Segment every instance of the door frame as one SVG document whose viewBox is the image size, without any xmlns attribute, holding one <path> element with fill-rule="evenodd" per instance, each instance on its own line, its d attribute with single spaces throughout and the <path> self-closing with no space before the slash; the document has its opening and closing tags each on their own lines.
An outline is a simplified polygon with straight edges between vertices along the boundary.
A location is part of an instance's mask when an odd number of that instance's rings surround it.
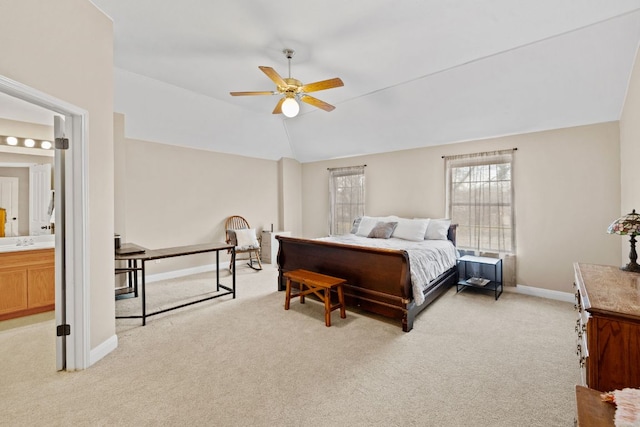
<svg viewBox="0 0 640 427">
<path fill-rule="evenodd" d="M 70 142 L 65 157 L 65 188 L 58 188 L 59 183 L 56 179 L 54 187 L 57 194 L 65 194 L 65 235 L 55 233 L 56 247 L 56 301 L 55 306 L 56 326 L 64 317 L 71 330 L 71 334 L 67 336 L 63 352 L 60 343 L 62 338 L 57 338 L 56 365 L 58 370 L 80 370 L 90 367 L 90 345 L 89 264 L 89 238 L 87 214 L 88 208 L 88 195 L 86 185 L 88 166 L 86 145 L 88 112 L 83 109 L 0 75 L 0 91 L 14 97 L 44 108 L 65 117 L 65 133 Z M 63 197 L 56 197 L 56 217 L 64 210 L 58 205 Z M 66 291 L 62 292 L 62 276 L 66 279 Z M 60 252 L 64 246 L 64 265 Z M 66 307 L 66 313 L 62 313 L 62 307 Z M 66 360 L 62 359 L 66 352 Z"/>
</svg>

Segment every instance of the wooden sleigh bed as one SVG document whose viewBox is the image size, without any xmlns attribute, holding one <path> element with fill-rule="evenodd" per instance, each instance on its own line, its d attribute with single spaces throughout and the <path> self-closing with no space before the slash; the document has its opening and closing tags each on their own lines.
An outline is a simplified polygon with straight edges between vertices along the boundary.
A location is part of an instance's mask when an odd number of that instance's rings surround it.
<svg viewBox="0 0 640 427">
<path fill-rule="evenodd" d="M 408 332 L 412 329 L 415 317 L 431 303 L 458 281 L 458 271 L 455 265 L 430 282 L 423 292 L 424 303 L 416 305 L 411 282 L 409 257 L 406 251 L 347 245 L 319 240 L 304 239 L 281 236 L 275 236 L 279 241 L 278 263 L 279 269 L 278 289 L 283 291 L 287 283 L 282 274 L 297 269 L 303 269 L 341 278 L 348 280 L 344 287 L 345 301 L 348 306 L 357 307 L 393 319 L 401 321 L 403 331 Z M 456 225 L 451 225 L 446 236 L 455 246 L 456 238 Z"/>
</svg>

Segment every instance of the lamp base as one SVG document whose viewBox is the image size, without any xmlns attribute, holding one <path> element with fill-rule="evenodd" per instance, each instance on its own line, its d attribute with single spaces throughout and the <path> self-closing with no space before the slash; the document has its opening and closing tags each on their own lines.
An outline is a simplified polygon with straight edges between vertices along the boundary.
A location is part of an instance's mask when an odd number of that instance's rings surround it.
<svg viewBox="0 0 640 427">
<path fill-rule="evenodd" d="M 636 272 L 640 273 L 640 265 L 635 262 L 629 262 L 628 264 L 621 267 L 619 269 L 623 271 Z"/>
</svg>

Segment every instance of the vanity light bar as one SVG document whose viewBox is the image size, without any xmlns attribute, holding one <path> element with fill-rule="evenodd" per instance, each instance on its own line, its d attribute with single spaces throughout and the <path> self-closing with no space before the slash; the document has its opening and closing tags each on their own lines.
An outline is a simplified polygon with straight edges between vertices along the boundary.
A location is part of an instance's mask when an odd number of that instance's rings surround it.
<svg viewBox="0 0 640 427">
<path fill-rule="evenodd" d="M 0 145 L 17 146 L 21 146 L 29 148 L 38 148 L 48 150 L 52 148 L 52 142 L 48 140 L 44 140 L 29 138 L 20 138 L 12 136 L 6 136 L 0 135 Z"/>
</svg>

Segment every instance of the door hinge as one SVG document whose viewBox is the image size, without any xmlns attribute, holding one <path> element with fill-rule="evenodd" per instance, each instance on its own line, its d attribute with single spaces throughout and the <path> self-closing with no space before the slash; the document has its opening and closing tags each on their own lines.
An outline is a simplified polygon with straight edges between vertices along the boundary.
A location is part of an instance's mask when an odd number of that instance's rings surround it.
<svg viewBox="0 0 640 427">
<path fill-rule="evenodd" d="M 58 337 L 62 336 L 66 336 L 70 335 L 70 325 L 68 324 L 64 324 L 62 325 L 58 325 L 56 328 L 56 334 Z"/>
<path fill-rule="evenodd" d="M 69 139 L 67 138 L 62 137 L 60 138 L 55 138 L 55 148 L 65 150 L 69 148 Z"/>
</svg>

